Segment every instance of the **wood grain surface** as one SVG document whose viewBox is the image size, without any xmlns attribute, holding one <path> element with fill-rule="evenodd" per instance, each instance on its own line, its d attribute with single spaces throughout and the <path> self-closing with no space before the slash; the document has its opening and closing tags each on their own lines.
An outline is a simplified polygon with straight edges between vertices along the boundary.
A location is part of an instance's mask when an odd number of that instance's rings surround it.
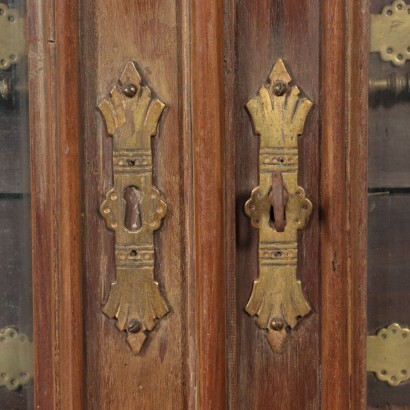
<svg viewBox="0 0 410 410">
<path fill-rule="evenodd" d="M 40 104 L 30 104 L 31 171 L 32 191 L 32 238 L 33 256 L 32 260 L 33 278 L 33 303 L 35 384 L 35 404 L 41 408 L 54 407 L 58 404 L 59 391 L 57 341 L 54 336 L 58 334 L 57 321 L 57 270 L 58 262 L 56 238 L 57 234 L 56 219 L 57 199 L 55 181 L 56 153 L 55 128 L 55 108 L 50 93 L 52 82 L 51 74 L 53 70 L 54 54 L 54 43 L 48 43 L 48 39 L 55 39 L 51 19 L 54 10 L 51 4 L 47 3 L 49 13 L 46 14 L 38 2 L 28 0 L 27 5 L 29 11 L 27 29 L 29 75 L 29 96 L 35 96 Z M 40 371 L 47 367 L 47 372 Z"/>
<path fill-rule="evenodd" d="M 225 105 L 226 109 L 226 167 L 227 238 L 228 312 L 227 322 L 229 331 L 227 338 L 229 405 L 230 409 L 318 409 L 320 404 L 319 300 L 319 203 L 320 61 L 319 57 L 320 45 L 319 25 L 320 17 L 320 1 L 280 1 L 264 0 L 257 3 L 245 0 L 227 2 L 225 9 L 225 19 L 227 27 L 225 31 L 226 57 L 225 69 L 226 81 Z M 264 335 L 244 310 L 252 289 L 253 282 L 258 276 L 257 248 L 258 234 L 244 213 L 244 203 L 249 198 L 251 190 L 258 185 L 258 137 L 253 134 L 251 123 L 244 106 L 266 82 L 273 65 L 278 58 L 283 58 L 296 84 L 316 105 L 307 118 L 304 133 L 299 142 L 300 171 L 299 182 L 313 203 L 314 211 L 310 221 L 299 236 L 300 253 L 297 276 L 312 307 L 312 311 L 291 333 L 282 353 L 274 354 Z"/>
<path fill-rule="evenodd" d="M 32 189 L 34 337 L 35 349 L 35 404 L 37 408 L 81 409 L 83 396 L 82 285 L 81 200 L 81 180 L 79 146 L 79 102 L 78 25 L 78 15 L 77 2 L 55 0 L 39 4 L 29 0 L 27 4 L 28 14 L 27 36 L 28 44 Z"/>
<path fill-rule="evenodd" d="M 323 44 L 323 59 L 331 63 L 322 73 L 322 86 L 324 91 L 322 103 L 323 129 L 321 144 L 322 152 L 321 175 L 321 207 L 322 211 L 321 242 L 322 294 L 321 304 L 322 320 L 322 333 L 321 338 L 323 363 L 322 398 L 322 408 L 349 409 L 349 381 L 347 376 L 349 371 L 348 348 L 348 311 L 347 248 L 345 210 L 343 206 L 346 202 L 346 179 L 347 175 L 345 147 L 347 143 L 347 137 L 345 129 L 346 120 L 344 106 L 346 102 L 346 81 L 345 64 L 347 53 L 345 41 L 347 29 L 345 2 L 340 2 L 336 4 L 324 3 L 322 12 L 323 16 L 322 38 Z"/>
<path fill-rule="evenodd" d="M 201 409 L 225 409 L 225 285 L 224 258 L 224 168 L 223 155 L 224 144 L 223 121 L 223 15 L 222 0 L 208 1 L 194 0 L 192 10 L 192 117 L 194 152 L 194 167 L 196 259 L 196 286 L 197 372 L 197 406 Z"/>
<path fill-rule="evenodd" d="M 84 389 L 83 377 L 84 371 L 83 340 L 83 308 L 82 304 L 83 284 L 83 263 L 82 259 L 83 249 L 82 234 L 83 228 L 81 215 L 82 203 L 76 198 L 81 198 L 82 176 L 80 149 L 80 99 L 79 32 L 78 22 L 79 14 L 77 1 L 55 0 L 56 87 L 55 91 L 56 113 L 57 162 L 59 189 L 58 237 L 59 275 L 59 303 L 62 308 L 59 309 L 59 327 L 60 375 L 62 388 L 60 392 L 61 408 L 82 409 Z"/>
<path fill-rule="evenodd" d="M 347 357 L 349 361 L 349 372 L 344 376 L 350 380 L 349 399 L 349 406 L 353 409 L 366 409 L 366 381 L 367 305 L 367 281 L 368 211 L 367 206 L 368 168 L 368 88 L 362 84 L 368 84 L 369 76 L 368 70 L 369 18 L 369 7 L 368 0 L 355 1 L 349 0 L 346 7 L 348 23 L 348 33 L 345 41 L 347 48 L 347 100 L 346 104 L 347 118 L 347 135 L 348 139 L 347 152 L 347 203 L 345 207 L 348 213 L 347 224 L 347 280 L 349 307 L 347 320 L 349 325 L 349 336 Z M 334 394 L 329 390 L 330 395 Z"/>
<path fill-rule="evenodd" d="M 237 0 L 229 0 L 224 3 L 224 99 L 225 110 L 224 115 L 225 132 L 224 157 L 225 164 L 224 198 L 225 218 L 224 222 L 225 238 L 225 255 L 226 301 L 226 317 L 225 321 L 226 327 L 225 357 L 226 375 L 226 405 L 228 409 L 238 409 L 238 384 L 237 369 L 238 365 L 237 324 L 237 303 L 236 299 L 237 285 L 236 259 L 235 255 L 236 249 L 236 197 L 235 193 L 236 167 L 236 144 L 232 137 L 236 132 L 235 107 L 233 103 L 236 94 L 235 83 L 236 71 L 235 67 L 236 61 L 236 54 L 235 50 L 236 38 L 235 34 L 236 20 L 235 6 Z"/>
<path fill-rule="evenodd" d="M 140 409 L 332 409 L 364 409 L 365 393 L 364 347 L 365 335 L 366 224 L 367 90 L 358 84 L 367 84 L 367 0 L 330 3 L 317 0 L 237 0 L 95 1 L 79 2 L 48 0 L 43 7 L 33 0 L 27 0 L 31 9 L 28 28 L 30 73 L 30 92 L 43 103 L 31 106 L 33 206 L 33 262 L 37 383 L 36 402 L 41 408 Z M 242 208 L 258 180 L 258 137 L 254 135 L 244 105 L 265 82 L 276 59 L 283 58 L 295 82 L 314 104 L 299 142 L 299 182 L 315 206 L 311 220 L 299 236 L 298 279 L 313 310 L 291 333 L 282 354 L 275 354 L 253 320 L 243 311 L 257 275 L 257 234 Z M 160 229 L 155 232 L 155 277 L 172 311 L 158 323 L 140 357 L 133 355 L 114 322 L 100 312 L 115 279 L 114 238 L 98 214 L 99 205 L 112 184 L 112 143 L 96 105 L 109 93 L 129 59 L 136 62 L 144 82 L 167 106 L 152 144 L 154 164 L 154 183 L 164 195 L 169 211 Z"/>
<path fill-rule="evenodd" d="M 187 95 L 190 91 L 187 71 L 189 55 L 189 48 L 187 20 L 189 13 L 186 2 L 141 0 L 137 2 L 122 1 L 82 2 L 80 27 L 81 39 L 82 91 L 80 104 L 83 115 L 81 121 L 83 152 L 85 251 L 85 290 L 86 373 L 87 409 L 158 409 L 179 409 L 192 407 L 195 377 L 193 359 L 195 323 L 192 316 L 195 312 L 195 297 L 192 272 L 188 272 L 193 254 L 186 250 L 192 246 L 194 227 L 189 224 L 193 218 L 187 214 L 187 206 L 192 207 L 192 158 L 190 137 L 189 102 Z M 160 229 L 155 232 L 155 277 L 171 310 L 157 325 L 144 346 L 141 356 L 134 356 L 125 341 L 125 333 L 117 331 L 114 320 L 107 319 L 101 311 L 115 278 L 113 233 L 106 228 L 98 213 L 98 208 L 107 191 L 112 187 L 112 142 L 106 131 L 104 122 L 96 108 L 97 104 L 115 85 L 125 65 L 130 60 L 135 60 L 144 83 L 166 104 L 157 135 L 152 139 L 154 183 L 163 194 L 168 206 L 168 212 Z"/>
<path fill-rule="evenodd" d="M 365 407 L 365 397 L 366 285 L 367 197 L 367 87 L 359 85 L 367 84 L 368 28 L 368 1 L 348 1 L 333 3 L 324 2 L 322 12 L 322 126 L 321 149 L 321 268 L 322 274 L 321 307 L 322 409 L 361 409 Z"/>
</svg>

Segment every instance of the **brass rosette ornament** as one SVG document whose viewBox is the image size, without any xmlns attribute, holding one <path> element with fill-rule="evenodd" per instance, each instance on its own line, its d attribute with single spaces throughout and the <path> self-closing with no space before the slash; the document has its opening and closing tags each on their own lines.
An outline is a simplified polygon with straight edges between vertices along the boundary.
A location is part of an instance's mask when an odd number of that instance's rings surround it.
<svg viewBox="0 0 410 410">
<path fill-rule="evenodd" d="M 309 313 L 311 309 L 303 293 L 300 281 L 296 279 L 298 249 L 297 244 L 297 231 L 305 226 L 312 211 L 312 204 L 306 197 L 304 189 L 298 185 L 298 136 L 302 134 L 306 117 L 312 106 L 309 100 L 300 96 L 300 90 L 295 86 L 290 85 L 292 79 L 287 71 L 283 61 L 279 59 L 270 73 L 268 85 L 260 87 L 257 97 L 249 101 L 246 106 L 253 124 L 255 134 L 260 135 L 259 168 L 259 186 L 252 191 L 251 198 L 245 203 L 245 212 L 250 217 L 252 226 L 259 230 L 259 277 L 254 283 L 252 294 L 245 308 L 247 314 L 257 317 L 256 323 L 259 328 L 266 331 L 266 336 L 273 350 L 280 352 L 289 331 L 295 327 L 299 319 Z"/>
<path fill-rule="evenodd" d="M 135 355 L 139 354 L 148 333 L 156 326 L 156 320 L 160 319 L 170 311 L 162 296 L 158 284 L 154 279 L 154 247 L 153 232 L 159 228 L 167 210 L 167 206 L 158 189 L 152 184 L 152 165 L 151 138 L 156 135 L 159 121 L 165 106 L 159 99 L 153 97 L 150 89 L 141 83 L 141 78 L 134 63 L 128 62 L 117 85 L 112 89 L 110 95 L 99 103 L 98 107 L 104 117 L 109 135 L 113 136 L 113 163 L 114 187 L 109 191 L 100 207 L 100 213 L 105 220 L 107 227 L 115 231 L 115 248 L 116 282 L 111 285 L 111 290 L 107 302 L 103 308 L 103 313 L 110 318 L 116 318 L 117 329 L 127 331 L 127 341 Z"/>
</svg>

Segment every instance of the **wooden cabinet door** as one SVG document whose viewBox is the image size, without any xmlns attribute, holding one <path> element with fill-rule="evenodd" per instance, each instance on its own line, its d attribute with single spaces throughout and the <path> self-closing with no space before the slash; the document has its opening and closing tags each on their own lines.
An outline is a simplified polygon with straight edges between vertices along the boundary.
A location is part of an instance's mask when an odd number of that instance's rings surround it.
<svg viewBox="0 0 410 410">
<path fill-rule="evenodd" d="M 31 106 L 34 213 L 34 274 L 37 384 L 35 389 L 38 408 L 142 409 L 357 409 L 365 407 L 365 277 L 366 161 L 357 160 L 366 156 L 366 88 L 356 86 L 367 79 L 367 2 L 303 0 L 223 0 L 53 1 L 28 1 L 28 31 L 31 96 L 41 101 Z M 243 208 L 259 178 L 259 141 L 244 105 L 258 94 L 277 60 L 282 59 L 302 95 L 314 103 L 299 141 L 299 183 L 314 206 L 310 221 L 297 237 L 299 252 L 296 275 L 312 310 L 290 331 L 281 352 L 272 351 L 265 333 L 244 310 L 258 275 L 258 236 Z M 121 321 L 101 313 L 118 278 L 114 231 L 108 230 L 98 209 L 115 182 L 116 166 L 113 162 L 116 139 L 97 107 L 105 97 L 110 99 L 115 127 L 123 124 L 124 83 L 119 82 L 125 67 L 133 61 L 141 79 L 131 96 L 151 88 L 151 100 L 159 99 L 165 106 L 151 141 L 153 183 L 169 208 L 160 228 L 153 233 L 154 275 L 168 312 L 157 319 L 151 331 L 142 324 L 148 337 L 137 355 L 128 345 Z"/>
</svg>

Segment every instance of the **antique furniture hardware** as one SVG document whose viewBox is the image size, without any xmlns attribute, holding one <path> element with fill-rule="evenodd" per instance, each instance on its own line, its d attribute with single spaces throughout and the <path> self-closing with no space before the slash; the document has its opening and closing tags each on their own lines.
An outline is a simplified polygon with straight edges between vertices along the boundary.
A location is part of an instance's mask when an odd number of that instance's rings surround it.
<svg viewBox="0 0 410 410">
<path fill-rule="evenodd" d="M 113 158 L 114 186 L 108 193 L 100 208 L 100 212 L 106 223 L 108 228 L 115 231 L 115 240 L 116 282 L 112 284 L 108 300 L 103 309 L 103 313 L 110 318 L 117 318 L 117 328 L 127 332 L 127 340 L 134 354 L 139 354 L 148 333 L 156 326 L 156 319 L 160 319 L 170 311 L 162 296 L 158 284 L 154 279 L 154 249 L 153 232 L 159 228 L 167 210 L 167 206 L 157 188 L 153 186 L 151 142 L 151 137 L 155 136 L 160 118 L 165 106 L 158 98 L 153 98 L 149 87 L 141 84 L 141 78 L 134 63 L 128 62 L 121 76 L 118 84 L 114 86 L 109 97 L 102 100 L 98 106 L 105 120 L 108 132 L 113 138 Z"/>
<path fill-rule="evenodd" d="M 303 294 L 300 281 L 296 280 L 297 260 L 297 231 L 304 227 L 312 210 L 312 204 L 305 196 L 305 192 L 298 184 L 298 136 L 302 134 L 306 117 L 312 106 L 308 99 L 300 97 L 300 90 L 295 86 L 290 85 L 292 80 L 282 60 L 278 59 L 269 76 L 269 84 L 260 88 L 257 97 L 251 99 L 246 105 L 254 127 L 254 133 L 260 136 L 259 166 L 260 171 L 259 184 L 252 192 L 251 197 L 245 204 L 245 212 L 250 217 L 252 225 L 259 230 L 259 277 L 254 283 L 252 294 L 245 308 L 248 315 L 257 316 L 256 325 L 266 331 L 266 336 L 273 350 L 279 353 L 289 331 L 295 327 L 299 319 L 307 314 L 311 309 Z"/>
<path fill-rule="evenodd" d="M 8 70 L 12 64 L 16 64 L 20 60 L 24 50 L 24 39 L 23 20 L 19 15 L 18 9 L 13 8 L 9 8 L 6 4 L 0 3 L 0 70 Z M 9 74 L 3 74 L 0 78 L 0 94 L 1 100 L 10 100 L 12 93 L 11 78 Z"/>
<path fill-rule="evenodd" d="M 0 3 L 0 70 L 7 70 L 13 64 L 17 63 L 20 59 L 24 49 L 24 40 L 23 19 L 19 17 L 18 9 L 13 8 L 9 8 L 6 4 Z"/>
<path fill-rule="evenodd" d="M 392 62 L 395 66 L 400 66 L 404 65 L 406 61 L 410 59 L 410 5 L 408 5 L 402 0 L 394 0 L 392 4 L 383 8 L 381 14 L 371 15 L 370 38 L 370 51 L 379 53 L 382 60 Z"/>
<path fill-rule="evenodd" d="M 367 336 L 367 371 L 374 372 L 376 376 L 379 380 L 387 382 L 390 386 L 396 386 L 405 381 L 409 380 L 410 376 L 410 332 L 409 328 L 405 328 L 394 322 L 386 328 L 380 329 L 375 336 Z"/>
<path fill-rule="evenodd" d="M 373 94 L 381 92 L 386 92 L 391 94 L 397 97 L 398 96 L 403 93 L 410 93 L 410 72 L 404 75 L 400 75 L 394 72 L 382 78 L 369 80 L 369 93 Z"/>
<path fill-rule="evenodd" d="M 33 379 L 33 345 L 24 334 L 20 333 L 14 327 L 8 327 L 0 330 L 0 386 L 6 386 L 7 389 L 12 390 L 17 390 L 20 386 L 28 384 Z"/>
</svg>

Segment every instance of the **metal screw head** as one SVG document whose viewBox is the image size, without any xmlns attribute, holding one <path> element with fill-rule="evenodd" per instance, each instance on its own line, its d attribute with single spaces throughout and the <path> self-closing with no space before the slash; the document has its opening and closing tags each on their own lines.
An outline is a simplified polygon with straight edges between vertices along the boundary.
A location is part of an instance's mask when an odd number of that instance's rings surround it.
<svg viewBox="0 0 410 410">
<path fill-rule="evenodd" d="M 137 88 L 134 84 L 130 83 L 126 83 L 128 84 L 125 84 L 122 90 L 124 94 L 125 95 L 130 98 L 134 97 L 135 96 L 137 92 Z"/>
<path fill-rule="evenodd" d="M 271 323 L 271 328 L 274 330 L 279 331 L 283 329 L 285 325 L 284 320 L 281 318 L 274 318 Z"/>
<path fill-rule="evenodd" d="M 128 323 L 128 324 L 127 328 L 128 332 L 133 333 L 137 333 L 141 330 L 142 326 L 141 322 L 135 319 L 131 319 Z"/>
<path fill-rule="evenodd" d="M 283 96 L 287 91 L 288 87 L 286 83 L 280 80 L 278 81 L 276 81 L 272 89 L 274 95 L 279 96 Z"/>
</svg>

